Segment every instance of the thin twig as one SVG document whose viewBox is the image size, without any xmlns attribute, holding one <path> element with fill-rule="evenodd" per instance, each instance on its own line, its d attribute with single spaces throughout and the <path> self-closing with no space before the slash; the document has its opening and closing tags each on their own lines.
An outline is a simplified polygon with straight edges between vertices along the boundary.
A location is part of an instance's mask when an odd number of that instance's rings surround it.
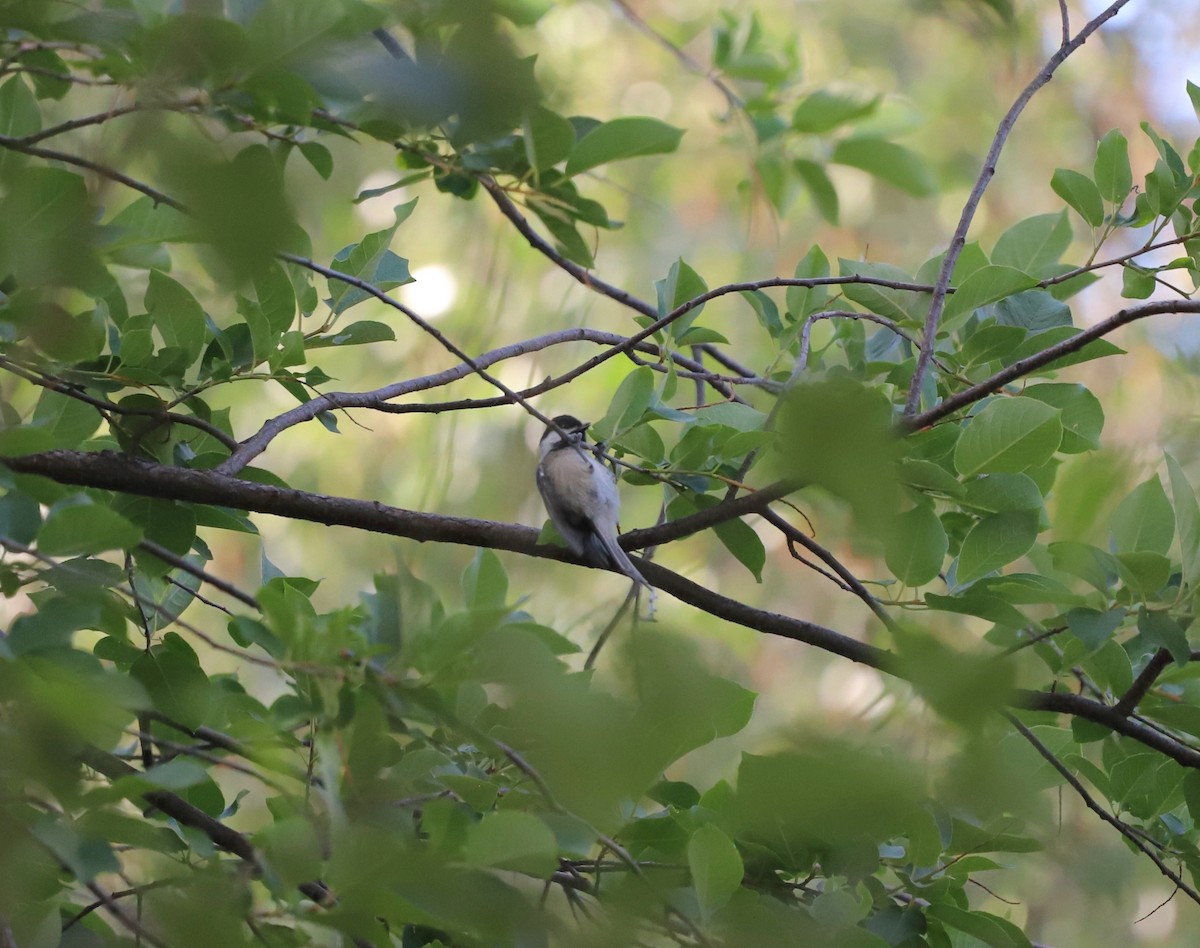
<svg viewBox="0 0 1200 948">
<path fill-rule="evenodd" d="M 259 610 L 261 606 L 255 597 L 239 589 L 227 581 L 209 573 L 183 557 L 153 541 L 144 539 L 138 543 L 141 548 L 167 563 L 197 578 L 254 609 Z"/>
<path fill-rule="evenodd" d="M 624 0 L 614 0 L 615 4 L 635 27 L 667 50 L 688 70 L 701 76 L 715 87 L 724 97 L 730 109 L 741 111 L 745 108 L 744 101 L 717 73 L 713 68 L 706 68 L 690 56 L 680 47 L 653 28 Z"/>
<path fill-rule="evenodd" d="M 0 134 L 0 148 L 5 148 L 32 156 L 80 167 L 93 172 L 103 177 L 124 185 L 149 197 L 157 204 L 165 205 L 186 213 L 187 209 L 185 205 L 156 189 L 108 166 L 77 155 L 26 144 L 21 139 Z"/>
<path fill-rule="evenodd" d="M 774 511 L 768 508 L 762 511 L 763 518 L 783 533 L 789 541 L 797 543 L 826 563 L 851 591 L 861 599 L 883 623 L 889 629 L 894 627 L 895 622 L 878 601 L 866 588 L 858 578 L 848 569 L 829 551 L 795 527 Z"/>
</svg>

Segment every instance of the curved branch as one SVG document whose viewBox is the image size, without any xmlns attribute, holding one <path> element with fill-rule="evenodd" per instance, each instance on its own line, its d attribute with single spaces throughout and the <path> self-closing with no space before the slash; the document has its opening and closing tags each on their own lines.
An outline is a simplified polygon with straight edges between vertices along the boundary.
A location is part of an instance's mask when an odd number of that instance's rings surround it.
<svg viewBox="0 0 1200 948">
<path fill-rule="evenodd" d="M 1073 53 L 1104 23 L 1116 15 L 1130 0 L 1116 0 L 1084 26 L 1074 38 L 1062 44 L 1046 64 L 1022 91 L 1000 122 L 979 174 L 964 207 L 940 269 L 924 328 L 922 342 L 906 400 L 905 415 L 910 417 L 916 414 L 925 377 L 929 369 L 953 271 L 966 242 L 966 237 L 983 194 L 995 173 L 1000 153 L 1018 118 L 1034 95 L 1050 81 L 1059 66 Z"/>
</svg>

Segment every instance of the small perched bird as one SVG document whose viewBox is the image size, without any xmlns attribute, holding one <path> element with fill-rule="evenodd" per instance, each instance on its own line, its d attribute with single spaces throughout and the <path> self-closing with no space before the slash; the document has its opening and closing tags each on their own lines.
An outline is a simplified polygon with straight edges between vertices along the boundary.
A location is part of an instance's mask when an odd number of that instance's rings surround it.
<svg viewBox="0 0 1200 948">
<path fill-rule="evenodd" d="M 585 434 L 589 424 L 569 415 L 560 415 L 552 419 L 554 427 L 548 427 L 540 440 L 536 482 L 551 520 L 571 550 L 598 565 L 613 567 L 643 586 L 651 587 L 617 543 L 619 500 L 615 476 L 587 447 Z"/>
</svg>

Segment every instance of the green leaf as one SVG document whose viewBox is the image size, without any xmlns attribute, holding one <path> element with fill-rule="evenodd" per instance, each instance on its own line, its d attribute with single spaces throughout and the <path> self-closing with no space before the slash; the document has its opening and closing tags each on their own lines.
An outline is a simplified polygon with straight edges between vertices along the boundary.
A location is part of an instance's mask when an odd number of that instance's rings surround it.
<svg viewBox="0 0 1200 948">
<path fill-rule="evenodd" d="M 206 341 L 206 325 L 204 311 L 191 292 L 181 284 L 157 270 L 150 270 L 144 302 L 147 310 L 166 345 L 179 347 L 185 354 L 187 366 L 191 364 L 200 353 Z"/>
<path fill-rule="evenodd" d="M 1175 515 L 1157 474 L 1139 485 L 1124 498 L 1115 510 L 1111 520 L 1111 534 L 1114 550 L 1118 552 L 1146 551 L 1165 554 L 1169 551 L 1175 532 Z"/>
<path fill-rule="evenodd" d="M 1024 272 L 1011 267 L 990 265 L 977 270 L 964 280 L 947 303 L 944 316 L 944 323 L 948 329 L 957 320 L 968 315 L 978 307 L 1001 300 L 1033 287 L 1037 282 L 1035 278 Z"/>
<path fill-rule="evenodd" d="M 108 238 L 103 247 L 120 262 L 126 265 L 147 266 L 159 258 L 153 255 L 147 256 L 145 250 L 159 251 L 162 244 L 193 241 L 197 239 L 198 228 L 194 220 L 179 210 L 163 204 L 156 204 L 151 197 L 141 197 L 129 204 L 107 223 L 105 230 Z"/>
<path fill-rule="evenodd" d="M 1181 582 L 1194 591 L 1200 576 L 1200 508 L 1194 491 L 1179 462 L 1169 452 L 1165 456 L 1171 488 L 1172 505 L 1178 533 L 1183 568 Z"/>
<path fill-rule="evenodd" d="M 828 287 L 824 285 L 809 287 L 787 286 L 785 298 L 787 310 L 794 318 L 801 319 L 823 308 L 828 297 Z M 828 258 L 818 246 L 814 245 L 797 264 L 793 275 L 795 279 L 805 279 L 824 278 L 830 276 L 830 268 Z"/>
<path fill-rule="evenodd" d="M 1062 541 L 1049 544 L 1049 549 L 1055 569 L 1083 579 L 1101 592 L 1107 592 L 1118 576 L 1119 570 L 1118 564 L 1112 554 L 1091 545 L 1072 541 Z"/>
<path fill-rule="evenodd" d="M 299 143 L 299 148 L 302 155 L 317 172 L 322 179 L 328 180 L 333 172 L 333 158 L 328 148 L 314 140 Z"/>
<path fill-rule="evenodd" d="M 523 129 L 526 157 L 531 167 L 540 172 L 545 171 L 569 157 L 575 145 L 575 128 L 568 119 L 539 105 L 525 116 Z"/>
<path fill-rule="evenodd" d="M 1117 205 L 1123 202 L 1132 188 L 1132 178 L 1127 139 L 1119 129 L 1112 129 L 1099 141 L 1093 171 L 1098 190 L 1103 198 Z"/>
<path fill-rule="evenodd" d="M 351 323 L 329 335 L 314 337 L 305 341 L 305 348 L 310 350 L 336 346 L 363 345 L 383 341 L 394 341 L 396 337 L 392 327 L 384 323 L 371 320 L 365 320 Z"/>
<path fill-rule="evenodd" d="M 940 570 L 948 549 L 948 538 L 940 520 L 931 506 L 921 505 L 898 516 L 885 540 L 885 561 L 888 567 L 897 578 L 910 587 L 919 587 L 933 580 Z"/>
<path fill-rule="evenodd" d="M 762 583 L 762 571 L 766 562 L 766 551 L 762 540 L 751 526 L 739 518 L 725 521 L 716 525 L 714 531 L 723 544 L 735 557 L 743 565 L 748 569 L 758 582 Z"/>
<path fill-rule="evenodd" d="M 664 316 L 691 300 L 704 294 L 709 289 L 704 278 L 680 257 L 672 265 L 666 278 L 655 283 L 659 313 Z M 674 321 L 668 331 L 676 338 L 688 329 L 704 309 L 704 303 L 695 306 L 684 316 Z"/>
<path fill-rule="evenodd" d="M 981 473 L 1018 473 L 1043 464 L 1052 457 L 1062 441 L 1062 427 L 1057 410 L 1040 401 L 1017 397 L 994 399 L 971 419 L 955 448 L 955 466 L 960 473 L 968 476 Z"/>
<path fill-rule="evenodd" d="M 38 549 L 47 556 L 70 556 L 94 553 L 112 549 L 128 550 L 135 546 L 142 537 L 142 531 L 110 508 L 89 502 L 53 508 L 38 535 Z"/>
<path fill-rule="evenodd" d="M 1078 607 L 1070 610 L 1066 616 L 1068 628 L 1089 650 L 1096 650 L 1106 643 L 1124 621 L 1125 615 L 1124 609 L 1114 609 L 1103 612 L 1088 608 Z"/>
<path fill-rule="evenodd" d="M 841 288 L 846 297 L 874 313 L 899 321 L 914 317 L 909 308 L 917 309 L 922 305 L 927 306 L 927 297 L 904 290 L 869 284 L 846 283 Z M 839 258 L 839 276 L 858 275 L 875 279 L 908 283 L 913 282 L 913 278 L 906 272 L 889 264 L 860 261 Z"/>
<path fill-rule="evenodd" d="M 1170 615 L 1164 612 L 1150 611 L 1144 608 L 1139 610 L 1137 623 L 1139 631 L 1150 643 L 1168 650 L 1178 667 L 1185 667 L 1190 661 L 1191 650 L 1186 633 L 1177 621 Z"/>
<path fill-rule="evenodd" d="M 1100 437 L 1104 423 L 1104 413 L 1100 402 L 1086 387 L 1077 383 L 1045 383 L 1027 387 L 1022 394 L 1026 397 L 1034 398 L 1060 410 L 1060 420 L 1064 430 L 1059 452 L 1067 454 L 1083 453 L 1100 447 Z"/>
<path fill-rule="evenodd" d="M 996 242 L 991 257 L 992 263 L 1031 273 L 1039 273 L 1046 266 L 1057 262 L 1069 247 L 1072 237 L 1072 231 L 1067 214 L 1064 210 L 1057 213 L 1037 215 L 1020 221 L 1008 228 Z"/>
<path fill-rule="evenodd" d="M 901 461 L 898 471 L 902 482 L 919 490 L 939 493 L 954 497 L 961 497 L 964 492 L 963 486 L 956 477 L 938 463 L 918 458 L 912 458 Z"/>
<path fill-rule="evenodd" d="M 269 0 L 258 6 L 246 33 L 254 48 L 259 67 L 290 61 L 305 49 L 311 49 L 321 39 L 327 37 L 344 15 L 339 4 L 328 4 L 318 0 Z"/>
<path fill-rule="evenodd" d="M 205 723 L 212 703 L 212 689 L 194 651 L 175 633 L 166 633 L 162 643 L 139 655 L 130 668 L 130 675 L 146 689 L 156 709 L 170 718 L 191 727 L 197 727 Z"/>
<path fill-rule="evenodd" d="M 684 131 L 652 117 L 622 117 L 597 125 L 577 142 L 566 163 L 566 175 L 573 176 L 600 165 L 637 156 L 673 152 L 678 146 Z"/>
<path fill-rule="evenodd" d="M 1148 599 L 1156 596 L 1163 591 L 1171 575 L 1172 564 L 1168 557 L 1160 553 L 1145 551 L 1115 553 L 1119 574 L 1121 579 L 1134 595 L 1142 599 Z"/>
<path fill-rule="evenodd" d="M 508 579 L 500 559 L 493 551 L 479 548 L 463 575 L 463 590 L 466 603 L 470 608 L 476 610 L 497 609 L 505 606 L 508 593 Z"/>
<path fill-rule="evenodd" d="M 1104 210 L 1100 191 L 1092 180 L 1079 172 L 1069 169 L 1058 168 L 1054 173 L 1051 180 L 1051 188 L 1092 227 L 1099 227 L 1104 221 Z"/>
<path fill-rule="evenodd" d="M 854 120 L 868 116 L 876 110 L 882 98 L 879 94 L 857 89 L 845 90 L 818 89 L 802 99 L 793 112 L 792 126 L 795 131 L 807 133 L 823 133 Z"/>
<path fill-rule="evenodd" d="M 36 100 L 20 75 L 14 75 L 0 86 L 0 135 L 16 138 L 21 138 L 41 131 L 42 125 L 40 111 Z M 0 149 L 0 176 L 7 176 L 19 165 L 28 161 L 28 157 L 10 149 Z"/>
<path fill-rule="evenodd" d="M 997 624 L 1015 629 L 1027 626 L 1029 619 L 1006 598 L 997 595 L 977 593 L 975 585 L 960 595 L 948 596 L 926 593 L 924 600 L 931 609 L 958 614 L 976 616 Z"/>
<path fill-rule="evenodd" d="M 42 523 L 40 505 L 29 495 L 12 490 L 0 498 L 0 536 L 18 543 L 27 545 L 32 543 Z"/>
<path fill-rule="evenodd" d="M 879 529 L 893 518 L 900 504 L 896 467 L 900 446 L 896 438 L 891 405 L 880 392 L 843 375 L 796 386 L 787 397 L 778 423 L 781 468 L 784 476 L 795 477 L 807 485 L 820 486 L 849 503 L 865 529 Z"/>
<path fill-rule="evenodd" d="M 836 189 L 824 167 L 819 163 L 806 159 L 794 159 L 793 167 L 806 188 L 818 212 L 830 224 L 837 225 L 840 217 L 840 203 Z"/>
<path fill-rule="evenodd" d="M 1126 262 L 1122 268 L 1122 296 L 1129 299 L 1147 299 L 1154 293 L 1156 286 L 1155 271 L 1145 269 L 1135 264 Z"/>
<path fill-rule="evenodd" d="M 464 858 L 472 865 L 491 867 L 525 873 L 539 878 L 548 876 L 558 865 L 556 838 L 547 825 L 531 813 L 508 810 L 499 810 L 485 815 L 481 821 L 470 828 L 464 851 Z"/>
<path fill-rule="evenodd" d="M 1042 290 L 1032 290 L 1022 292 L 997 302 L 994 308 L 996 321 L 1002 327 L 1021 327 L 1034 334 L 1057 327 L 1072 327 L 1072 319 L 1069 307 L 1049 293 Z"/>
<path fill-rule="evenodd" d="M 745 872 L 741 856 L 732 840 L 716 825 L 708 823 L 696 830 L 688 841 L 687 852 L 688 865 L 702 914 L 707 918 L 725 905 L 740 887 Z"/>
<path fill-rule="evenodd" d="M 389 228 L 367 235 L 359 243 L 345 247 L 333 258 L 332 268 L 370 284 L 383 292 L 413 281 L 406 260 L 393 253 L 389 247 L 397 229 L 412 213 L 416 205 L 416 199 L 395 207 L 395 221 Z M 371 297 L 369 293 L 349 283 L 331 278 L 329 282 L 331 308 L 339 315 L 351 307 Z"/>
<path fill-rule="evenodd" d="M 965 934 L 991 948 L 1031 948 L 1029 940 L 1019 928 L 1006 920 L 982 911 L 968 911 L 958 907 L 947 901 L 932 903 L 927 912 L 929 916 L 938 920 L 947 926 Z"/>
<path fill-rule="evenodd" d="M 990 512 L 999 512 L 1007 510 L 1040 510 L 1044 502 L 1042 493 L 1032 478 L 1022 473 L 996 473 L 981 476 L 968 481 L 965 486 L 965 494 L 962 501 L 964 506 Z"/>
<path fill-rule="evenodd" d="M 1189 814 L 1195 824 L 1200 824 L 1200 771 L 1189 769 L 1184 776 L 1183 785 L 1183 792 Z"/>
<path fill-rule="evenodd" d="M 99 428 L 102 419 L 96 408 L 80 400 L 50 389 L 44 389 L 39 396 L 32 417 L 32 424 L 50 434 L 55 448 L 70 449 L 77 448 Z"/>
<path fill-rule="evenodd" d="M 70 818 L 56 814 L 47 814 L 23 829 L 35 838 L 52 853 L 55 859 L 70 872 L 77 881 L 87 883 L 99 875 L 118 872 L 122 869 L 120 861 L 107 841 L 82 834 Z M 29 868 L 37 865 L 30 859 Z"/>
<path fill-rule="evenodd" d="M 596 436 L 603 441 L 608 441 L 636 425 L 642 420 L 654 394 L 655 374 L 648 366 L 638 366 L 628 373 L 619 386 L 603 419 L 595 424 Z"/>
<path fill-rule="evenodd" d="M 968 583 L 1013 561 L 1028 552 L 1036 541 L 1039 517 L 1035 510 L 1009 510 L 989 515 L 976 524 L 964 537 L 958 559 L 956 578 L 959 583 Z"/>
<path fill-rule="evenodd" d="M 831 162 L 858 168 L 913 196 L 921 197 L 936 193 L 938 181 L 926 160 L 903 146 L 885 139 L 872 137 L 844 139 L 836 145 L 830 158 Z"/>
</svg>

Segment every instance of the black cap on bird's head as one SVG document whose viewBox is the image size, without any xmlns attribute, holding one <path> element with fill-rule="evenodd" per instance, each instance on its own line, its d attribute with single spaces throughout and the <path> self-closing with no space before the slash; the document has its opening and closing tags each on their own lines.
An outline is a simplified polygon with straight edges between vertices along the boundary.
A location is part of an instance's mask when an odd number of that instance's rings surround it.
<svg viewBox="0 0 1200 948">
<path fill-rule="evenodd" d="M 557 429 L 569 436 L 584 434 L 590 426 L 590 422 L 584 422 L 571 415 L 563 414 L 551 418 L 554 427 L 548 426 L 540 440 L 545 441 L 548 437 L 558 437 Z"/>
</svg>

